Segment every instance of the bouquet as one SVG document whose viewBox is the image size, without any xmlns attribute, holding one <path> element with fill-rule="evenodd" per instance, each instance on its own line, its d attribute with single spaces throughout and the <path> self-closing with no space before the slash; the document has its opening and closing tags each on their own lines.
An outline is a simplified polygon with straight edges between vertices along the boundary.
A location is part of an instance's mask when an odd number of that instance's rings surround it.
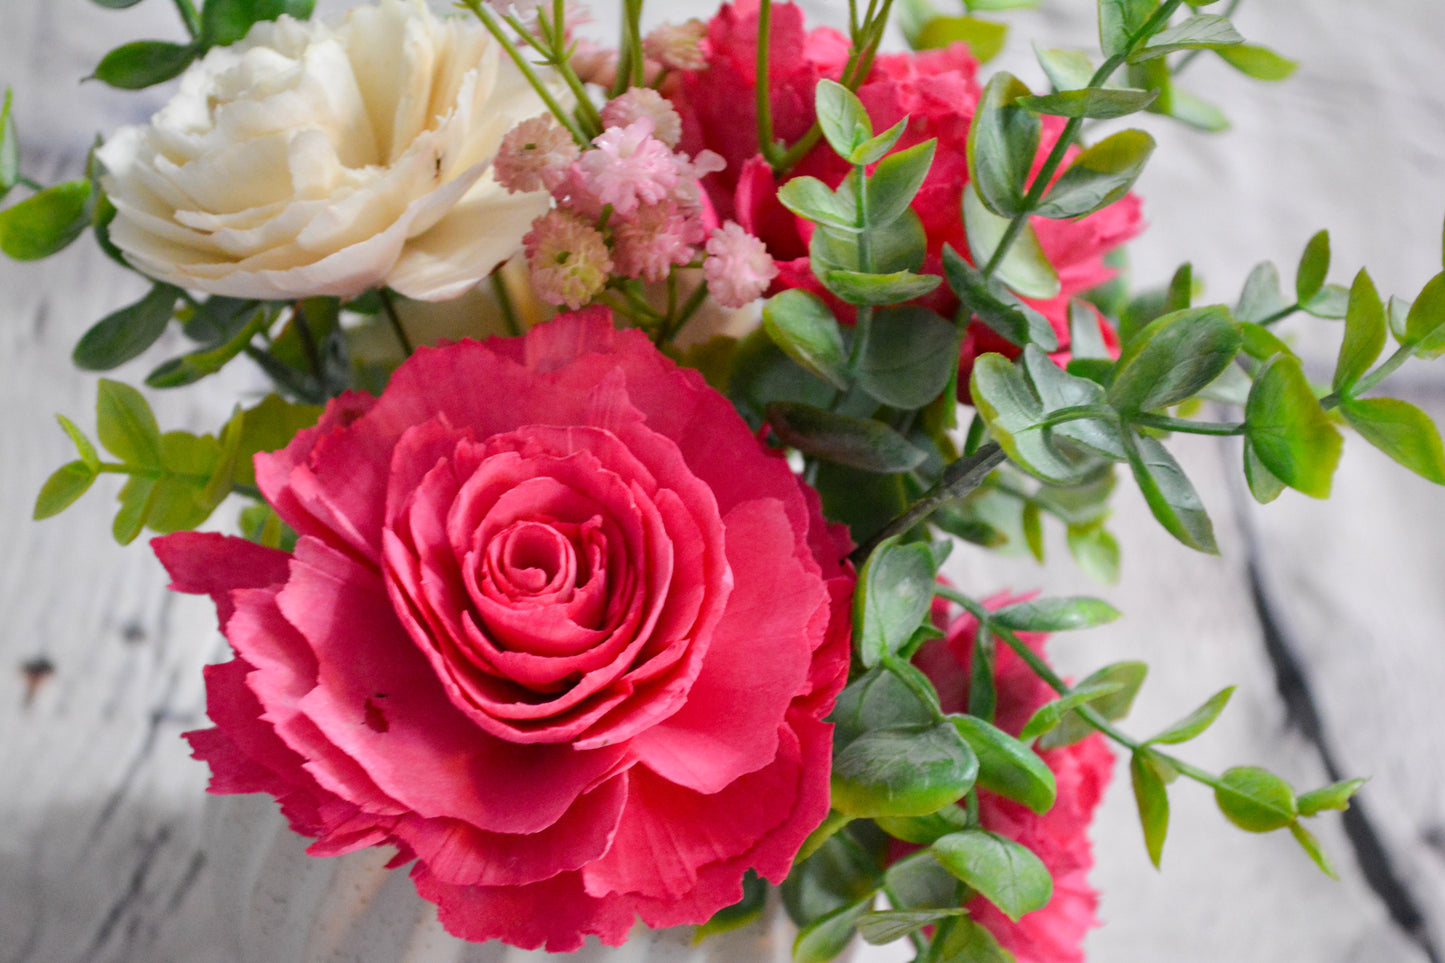
<svg viewBox="0 0 1445 963">
<path fill-rule="evenodd" d="M 309 0 L 177 2 L 188 42 L 133 41 L 106 54 L 93 76 L 116 89 L 175 83 L 159 113 L 103 135 L 83 176 L 45 185 L 26 166 L 8 92 L 0 122 L 0 250 L 21 261 L 48 257 L 84 235 L 151 289 L 86 331 L 72 357 L 86 371 L 152 359 L 148 388 L 233 392 L 226 375 L 248 363 L 266 383 L 206 433 L 162 427 L 143 392 L 101 378 L 92 433 L 61 415 L 77 453 L 39 491 L 36 518 L 59 514 L 106 474 L 124 475 L 111 534 L 124 544 L 146 532 L 176 591 L 209 596 L 233 654 L 204 673 L 209 725 L 186 734 L 216 793 L 268 793 L 317 857 L 385 846 L 456 937 L 557 950 L 623 942 L 636 924 L 727 929 L 756 919 L 775 887 L 797 927 L 796 960 L 833 960 L 855 940 L 908 943 L 922 961 L 1075 960 L 1096 913 L 1087 830 L 1117 757 L 1127 768 L 1148 861 L 1162 863 L 1173 799 L 1196 783 L 1240 830 L 1288 835 L 1327 875 L 1335 869 L 1310 826 L 1347 806 L 1363 779 L 1300 788 L 1253 764 L 1206 770 L 1183 750 L 1224 712 L 1234 689 L 1202 694 L 1172 724 L 1141 734 L 1124 723 L 1146 667 L 1121 661 L 1070 680 L 1051 665 L 1048 635 L 1110 624 L 1121 613 L 1093 596 L 976 595 L 944 571 L 951 552 L 1020 547 L 1043 558 L 1046 528 L 1060 528 L 1074 565 L 1105 584 L 1120 573 L 1110 498 L 1132 485 L 1181 551 L 1218 552 L 1214 523 L 1172 448 L 1187 434 L 1239 438 L 1239 476 L 1255 500 L 1328 495 L 1347 429 L 1430 482 L 1445 483 L 1445 449 L 1428 415 L 1379 389 L 1397 368 L 1445 353 L 1445 274 L 1404 298 L 1382 295 L 1365 269 L 1334 285 L 1328 233 L 1309 240 L 1290 279 L 1262 263 L 1228 304 L 1206 303 L 1187 263 L 1162 290 L 1129 290 L 1124 244 L 1146 233 L 1136 180 L 1154 156 L 1156 121 L 1217 128 L 1221 118 L 1180 76 L 1202 55 L 1262 80 L 1283 79 L 1294 65 L 1236 32 L 1227 3 L 1101 0 L 1089 50 L 1036 47 L 1038 82 L 990 67 L 1016 2 L 850 4 L 845 30 L 812 25 L 793 4 L 738 0 L 695 20 L 644 27 L 641 0 L 623 3 L 618 38 L 599 40 L 579 5 L 379 0 L 312 21 Z M 1318 318 L 1336 321 L 1329 370 L 1308 369 L 1282 324 Z"/>
</svg>

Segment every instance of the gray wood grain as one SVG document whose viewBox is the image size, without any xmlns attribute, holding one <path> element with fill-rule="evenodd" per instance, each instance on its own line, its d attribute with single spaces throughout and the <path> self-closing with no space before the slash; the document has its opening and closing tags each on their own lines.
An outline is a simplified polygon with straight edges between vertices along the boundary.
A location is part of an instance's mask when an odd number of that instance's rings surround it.
<svg viewBox="0 0 1445 963">
<path fill-rule="evenodd" d="M 328 865 L 213 845 L 239 817 L 204 805 L 205 768 L 190 760 L 179 733 L 203 722 L 200 665 L 224 654 L 207 604 L 166 594 L 163 575 L 142 544 L 122 550 L 107 539 L 113 504 L 107 481 L 61 517 L 36 525 L 28 514 L 43 478 L 72 455 L 52 411 L 92 427 L 95 379 L 69 367 L 69 348 L 91 322 L 144 289 L 84 244 L 39 265 L 0 264 L 0 332 L 5 454 L 0 466 L 0 762 L 0 961 L 226 961 L 252 957 L 296 926 L 312 940 L 303 876 L 330 873 Z M 1241 686 L 1224 719 L 1184 754 L 1204 767 L 1265 764 L 1304 787 L 1328 780 L 1319 741 L 1344 773 L 1372 776 L 1361 797 L 1388 866 L 1420 916 L 1420 934 L 1445 947 L 1445 711 L 1437 694 L 1445 688 L 1443 495 L 1350 437 L 1333 500 L 1323 506 L 1289 494 L 1260 509 L 1231 487 L 1239 451 L 1210 439 L 1180 447 L 1219 529 L 1223 560 L 1201 558 L 1171 542 L 1127 492 L 1117 514 L 1127 565 L 1121 586 L 1101 591 L 1078 578 L 1055 543 L 1050 567 L 961 550 L 951 570 L 960 587 L 981 596 L 1000 586 L 1100 593 L 1127 612 L 1124 622 L 1053 643 L 1057 659 L 1077 675 L 1118 658 L 1145 658 L 1153 671 L 1127 728 L 1141 734 L 1175 718 L 1227 683 Z M 1206 57 L 1190 70 L 1191 87 L 1227 103 L 1235 131 L 1213 138 L 1151 122 L 1161 147 L 1139 187 L 1153 228 L 1134 256 L 1140 283 L 1163 282 L 1178 260 L 1191 259 L 1207 281 L 1206 299 L 1231 301 L 1253 262 L 1274 257 L 1287 277 L 1304 242 L 1320 226 L 1333 230 L 1338 282 L 1367 262 L 1382 290 L 1411 296 L 1440 266 L 1440 219 L 1445 210 L 1445 7 L 1408 0 L 1287 2 L 1248 0 L 1235 17 L 1242 33 L 1305 61 L 1298 77 L 1283 85 L 1246 84 Z M 1344 880 L 1324 879 L 1283 836 L 1250 837 L 1227 826 L 1198 787 L 1178 786 L 1162 874 L 1147 867 L 1124 773 L 1114 783 L 1095 833 L 1104 927 L 1089 939 L 1093 960 L 1130 961 L 1423 961 L 1427 957 L 1392 918 L 1335 816 L 1318 822 Z M 120 14 L 80 0 L 6 1 L 0 37 L 0 84 L 13 85 L 27 171 L 45 181 L 78 174 L 91 133 L 148 114 L 156 98 L 76 85 L 105 47 L 138 37 L 178 38 L 173 9 L 157 0 Z M 1317 739 L 1302 731 L 1279 695 L 1250 588 L 1250 559 L 1320 715 Z M 1010 65 L 1031 83 L 1040 76 L 1021 40 L 1035 32 L 1083 45 L 1093 36 L 1085 4 L 1046 3 L 1044 11 L 1019 16 Z M 213 430 L 245 378 L 220 391 L 154 395 L 162 425 Z M 1445 418 L 1439 370 L 1419 363 L 1402 373 L 1403 394 Z M 1308 356 L 1326 373 L 1339 328 L 1315 324 Z M 352 958 L 399 959 L 386 942 L 371 942 Z M 137 383 L 154 360 L 141 359 L 118 374 Z"/>
</svg>

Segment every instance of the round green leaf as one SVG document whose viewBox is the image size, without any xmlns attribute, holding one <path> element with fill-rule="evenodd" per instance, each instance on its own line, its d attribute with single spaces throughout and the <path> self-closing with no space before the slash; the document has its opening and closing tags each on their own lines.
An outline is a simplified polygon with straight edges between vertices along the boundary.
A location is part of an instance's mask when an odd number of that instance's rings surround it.
<svg viewBox="0 0 1445 963">
<path fill-rule="evenodd" d="M 959 800 L 973 786 L 979 765 L 975 755 L 951 723 L 943 722 L 927 726 L 902 726 L 868 731 L 847 745 L 834 759 L 831 783 L 833 808 L 858 818 L 882 815 L 922 816 Z"/>
<path fill-rule="evenodd" d="M 974 751 L 979 761 L 978 785 L 990 791 L 1022 803 L 1038 814 L 1046 812 L 1053 806 L 1057 790 L 1055 777 L 1043 760 L 1030 747 L 990 723 L 971 715 L 955 715 L 950 717 L 955 726 Z"/>
<path fill-rule="evenodd" d="M 1258 370 L 1246 407 L 1246 435 L 1261 463 L 1285 484 L 1315 498 L 1327 498 L 1343 444 L 1340 434 L 1323 411 L 1296 358 L 1285 355 L 1275 355 Z"/>
<path fill-rule="evenodd" d="M 1124 197 L 1142 171 L 1155 146 L 1154 138 L 1142 130 L 1131 129 L 1118 132 L 1087 148 L 1077 156 L 1059 179 L 1050 187 L 1036 213 L 1041 216 L 1059 219 L 1080 217 L 1101 209 Z"/>
<path fill-rule="evenodd" d="M 72 358 L 77 367 L 86 370 L 109 370 L 140 355 L 160 337 L 173 316 L 176 302 L 181 296 L 181 290 L 168 284 L 157 284 L 142 299 L 110 314 L 94 325 L 83 335 L 73 351 Z"/>
<path fill-rule="evenodd" d="M 1153 321 L 1128 342 L 1118 361 L 1114 381 L 1107 392 L 1110 403 L 1123 412 L 1150 411 L 1180 402 L 1192 396 L 1214 381 L 1236 356 L 1242 344 L 1239 328 L 1223 305 L 1170 312 Z"/>
<path fill-rule="evenodd" d="M 1299 816 L 1294 792 L 1285 780 L 1261 768 L 1246 766 L 1228 769 L 1220 776 L 1220 784 L 1215 790 L 1216 802 L 1221 811 L 1233 824 L 1246 831 L 1260 833 L 1272 831 L 1290 825 Z"/>
<path fill-rule="evenodd" d="M 63 249 L 89 226 L 93 187 L 89 180 L 73 180 L 45 189 L 0 212 L 0 251 L 17 260 L 38 260 L 49 256 Z"/>
<path fill-rule="evenodd" d="M 96 67 L 93 77 L 113 87 L 129 90 L 141 89 L 170 80 L 182 73 L 200 52 L 200 48 L 194 45 L 148 40 L 142 40 L 125 44 L 108 52 Z"/>
<path fill-rule="evenodd" d="M 1377 448 L 1404 466 L 1436 484 L 1445 484 L 1445 450 L 1438 429 L 1428 415 L 1417 407 L 1401 400 L 1385 398 L 1347 399 L 1340 405 L 1346 421 L 1363 437 Z"/>
<path fill-rule="evenodd" d="M 77 460 L 66 464 L 52 474 L 43 485 L 37 497 L 32 516 L 34 520 L 41 520 L 58 514 L 84 494 L 95 480 L 96 470 L 82 460 Z"/>
<path fill-rule="evenodd" d="M 991 902 L 1015 922 L 1026 913 L 1042 908 L 1048 902 L 1053 892 L 1053 881 L 1042 861 L 1029 849 L 1006 837 L 982 830 L 972 830 L 949 835 L 936 841 L 931 848 L 935 858 L 950 872 Z"/>
</svg>

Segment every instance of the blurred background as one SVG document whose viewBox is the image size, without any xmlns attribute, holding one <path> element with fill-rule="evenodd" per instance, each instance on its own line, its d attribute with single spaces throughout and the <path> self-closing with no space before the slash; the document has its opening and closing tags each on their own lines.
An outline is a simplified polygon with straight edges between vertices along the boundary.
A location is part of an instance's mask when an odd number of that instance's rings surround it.
<svg viewBox="0 0 1445 963">
<path fill-rule="evenodd" d="M 1262 764 L 1307 789 L 1344 775 L 1371 777 L 1350 815 L 1314 821 L 1343 879 L 1323 877 L 1285 834 L 1251 837 L 1226 824 L 1203 789 L 1178 785 L 1162 873 L 1147 863 L 1124 768 L 1118 773 L 1093 831 L 1102 922 L 1086 946 L 1093 961 L 1427 963 L 1445 954 L 1445 496 L 1350 436 L 1331 502 L 1322 505 L 1289 491 L 1271 506 L 1257 507 L 1242 488 L 1235 440 L 1201 439 L 1177 447 L 1215 522 L 1223 557 L 1199 557 L 1171 540 L 1124 483 L 1114 524 L 1125 558 L 1118 586 L 1096 587 L 1079 575 L 1053 530 L 1047 566 L 960 547 L 949 567 L 956 584 L 978 598 L 1002 587 L 1102 595 L 1126 613 L 1118 624 L 1055 639 L 1052 655 L 1073 676 L 1121 659 L 1143 659 L 1153 669 L 1125 728 L 1142 734 L 1172 721 L 1227 684 L 1240 686 L 1224 718 L 1181 754 L 1206 769 Z M 93 322 L 146 289 L 84 240 L 51 260 L 23 265 L 0 260 L 0 545 L 0 860 L 0 961 L 400 960 L 409 951 L 384 941 L 320 943 L 312 929 L 326 863 L 301 859 L 268 803 L 208 804 L 205 767 L 191 760 L 179 733 L 204 723 L 200 666 L 225 654 L 208 603 L 167 594 L 163 573 L 141 542 L 122 549 L 110 541 L 110 480 L 55 520 L 31 522 L 33 499 L 47 475 L 73 455 L 53 412 L 92 429 L 95 379 L 70 367 L 70 347 Z M 1381 293 L 1411 297 L 1442 267 L 1441 226 L 1445 211 L 1445 4 L 1405 0 L 1243 0 L 1232 17 L 1243 35 L 1302 63 L 1284 83 L 1251 82 L 1208 55 L 1191 65 L 1186 86 L 1224 108 L 1231 129 L 1208 135 L 1152 115 L 1143 120 L 1160 145 L 1138 185 L 1150 229 L 1132 248 L 1134 286 L 1161 285 L 1187 259 L 1206 288 L 1199 303 L 1234 302 L 1252 265 L 1274 259 L 1287 283 L 1306 240 L 1322 227 L 1331 231 L 1336 284 L 1367 265 Z M 174 9 L 158 0 L 115 12 L 87 0 L 2 0 L 0 86 L 13 87 L 25 172 L 45 184 L 80 175 L 93 136 L 149 116 L 167 89 L 128 94 L 80 81 L 108 48 L 136 38 L 181 39 Z M 1012 24 L 1008 47 L 996 62 L 1039 89 L 1043 80 L 1028 45 L 1094 47 L 1093 3 L 1043 0 L 1039 10 L 993 15 Z M 234 392 L 151 393 L 161 425 L 210 431 L 226 417 Z M 1391 378 L 1391 390 L 1445 420 L 1445 371 L 1416 361 Z M 1340 326 L 1309 319 L 1287 328 L 1323 378 L 1339 345 Z M 847 13 L 842 0 L 806 2 L 810 23 L 840 23 Z M 652 19 L 710 15 L 708 5 L 674 0 L 649 11 Z M 258 825 L 255 843 L 210 845 L 242 822 Z M 427 959 L 462 958 L 431 933 Z M 141 359 L 116 375 L 139 383 L 153 360 Z M 859 960 L 896 958 L 870 949 Z"/>
</svg>

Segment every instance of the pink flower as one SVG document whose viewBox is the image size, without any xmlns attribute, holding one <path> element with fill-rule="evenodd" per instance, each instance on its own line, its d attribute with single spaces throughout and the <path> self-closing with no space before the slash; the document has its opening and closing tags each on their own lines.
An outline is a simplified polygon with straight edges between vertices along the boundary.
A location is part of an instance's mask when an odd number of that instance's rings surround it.
<svg viewBox="0 0 1445 963">
<path fill-rule="evenodd" d="M 615 217 L 611 222 L 613 229 L 613 258 L 615 270 L 623 276 L 657 282 L 665 280 L 672 267 L 686 265 L 692 261 L 696 253 L 695 245 L 703 240 L 704 228 L 699 216 L 681 210 L 672 200 L 658 204 L 641 207 L 630 215 Z"/>
<path fill-rule="evenodd" d="M 603 205 L 610 205 L 620 213 L 629 213 L 642 204 L 656 203 L 667 197 L 678 181 L 678 167 L 671 149 L 661 141 L 651 136 L 654 126 L 651 117 L 642 117 L 624 127 L 610 127 L 593 139 L 594 148 L 585 152 L 573 167 L 583 179 L 589 192 Z"/>
<path fill-rule="evenodd" d="M 981 827 L 1023 844 L 1042 860 L 1054 879 L 1053 899 L 1043 908 L 1024 916 L 1016 924 L 981 896 L 967 903 L 969 915 L 986 927 L 1020 963 L 1083 963 L 1082 940 L 1087 931 L 1096 926 L 1097 892 L 1088 884 L 1087 875 L 1093 861 L 1087 829 L 1112 773 L 1113 755 L 1101 735 L 1094 734 L 1071 746 L 1039 753 L 1056 777 L 1057 797 L 1053 808 L 1041 815 L 1014 801 L 980 790 Z M 965 613 L 946 626 L 943 608 L 935 609 L 935 620 L 947 632 L 944 638 L 923 646 L 914 661 L 937 686 L 945 712 L 965 712 L 973 645 L 976 639 L 977 621 Z M 997 701 L 995 724 L 1015 736 L 1036 710 L 1057 696 L 1006 644 L 998 642 L 995 666 Z M 1021 632 L 1022 640 L 1042 656 L 1047 636 Z M 1025 599 L 1002 594 L 984 603 L 990 609 Z"/>
<path fill-rule="evenodd" d="M 761 296 L 778 272 L 762 242 L 734 222 L 729 221 L 720 229 L 712 233 L 705 246 L 708 256 L 704 263 L 704 271 L 710 292 L 716 301 L 724 307 L 740 308 Z"/>
<path fill-rule="evenodd" d="M 600 115 L 605 127 L 625 127 L 644 117 L 648 118 L 653 124 L 653 136 L 670 148 L 675 148 L 681 139 L 681 121 L 674 107 L 657 91 L 649 87 L 632 87 L 603 106 Z"/>
<path fill-rule="evenodd" d="M 665 23 L 651 31 L 642 39 L 645 56 L 668 70 L 699 70 L 707 66 L 701 43 L 707 32 L 707 25 L 694 17 L 681 24 Z"/>
<path fill-rule="evenodd" d="M 739 898 L 746 869 L 778 881 L 827 809 L 831 727 L 823 722 L 848 671 L 849 540 L 822 519 L 816 495 L 758 445 L 728 402 L 692 371 L 676 368 L 637 331 L 616 332 L 601 308 L 558 317 L 521 338 L 423 349 L 399 368 L 383 395 L 345 394 L 282 451 L 257 457 L 257 484 L 300 538 L 293 554 L 214 534 L 180 533 L 153 542 L 177 590 L 211 595 L 236 658 L 207 669 L 208 711 L 216 727 L 187 734 L 196 755 L 212 767 L 212 793 L 269 792 L 321 856 L 390 844 L 454 935 L 571 951 L 589 934 L 620 945 L 637 916 L 653 927 L 699 922 Z"/>
<path fill-rule="evenodd" d="M 539 297 L 551 304 L 567 306 L 574 309 L 583 306 L 604 288 L 613 266 L 605 238 L 592 226 L 566 210 L 554 209 L 536 220 L 531 231 L 523 238 L 532 284 Z"/>
<path fill-rule="evenodd" d="M 493 173 L 497 181 L 511 193 L 555 189 L 562 181 L 569 167 L 579 157 L 579 150 L 571 135 L 548 113 L 523 121 L 506 134 L 493 164 Z"/>
</svg>

